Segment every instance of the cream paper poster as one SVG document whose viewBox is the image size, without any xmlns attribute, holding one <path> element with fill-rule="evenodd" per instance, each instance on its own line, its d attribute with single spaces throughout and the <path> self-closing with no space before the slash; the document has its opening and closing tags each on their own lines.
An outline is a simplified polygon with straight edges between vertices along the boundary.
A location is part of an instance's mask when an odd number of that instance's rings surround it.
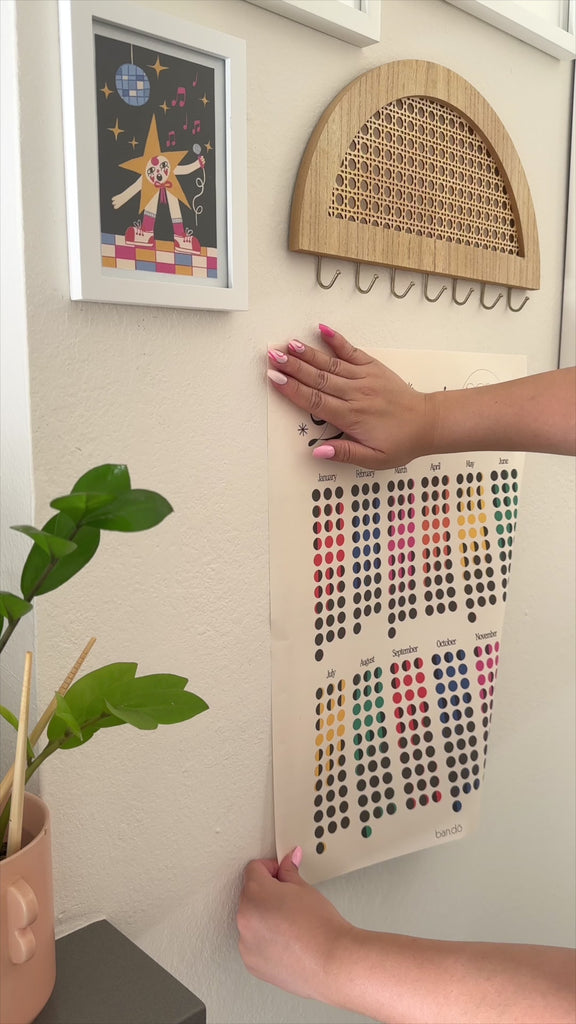
<svg viewBox="0 0 576 1024">
<path fill-rule="evenodd" d="M 302 877 L 314 882 L 469 834 L 478 821 L 501 648 L 502 628 L 512 560 L 524 454 L 506 452 L 470 453 L 421 458 L 391 471 L 371 471 L 312 458 L 312 449 L 337 434 L 336 429 L 297 409 L 270 388 L 269 425 L 270 533 L 274 800 L 278 857 L 297 844 L 303 847 Z M 372 352 L 419 391 L 472 388 L 525 375 L 527 365 L 523 356 L 386 350 Z"/>
</svg>

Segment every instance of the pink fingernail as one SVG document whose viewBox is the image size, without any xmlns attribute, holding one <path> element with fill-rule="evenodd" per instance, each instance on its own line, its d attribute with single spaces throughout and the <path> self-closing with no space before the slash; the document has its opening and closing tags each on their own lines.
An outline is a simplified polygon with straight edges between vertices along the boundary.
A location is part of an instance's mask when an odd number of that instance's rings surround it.
<svg viewBox="0 0 576 1024">
<path fill-rule="evenodd" d="M 314 449 L 313 456 L 322 459 L 332 459 L 335 455 L 335 447 L 328 445 L 322 445 Z"/>
<path fill-rule="evenodd" d="M 298 846 L 294 848 L 291 854 L 291 860 L 295 867 L 299 869 L 302 862 L 303 852 L 301 847 Z"/>
<path fill-rule="evenodd" d="M 283 352 L 279 350 L 272 349 L 268 351 L 268 357 L 277 362 L 282 363 L 286 363 L 288 357 Z"/>
<path fill-rule="evenodd" d="M 305 345 L 299 341 L 294 339 L 288 343 L 288 348 L 295 352 L 301 353 L 305 351 Z"/>
<path fill-rule="evenodd" d="M 335 335 L 335 331 L 328 326 L 323 324 L 319 324 L 319 330 L 325 337 L 329 338 L 333 338 Z"/>
<path fill-rule="evenodd" d="M 280 385 L 284 385 L 288 382 L 288 378 L 285 375 L 274 370 L 268 370 L 267 373 L 268 378 L 274 383 Z"/>
</svg>

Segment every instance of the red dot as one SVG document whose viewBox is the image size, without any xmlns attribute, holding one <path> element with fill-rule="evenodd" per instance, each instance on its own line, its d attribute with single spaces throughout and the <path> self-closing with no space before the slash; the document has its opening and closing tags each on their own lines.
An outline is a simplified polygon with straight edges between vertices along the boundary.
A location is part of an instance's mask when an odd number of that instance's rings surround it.
<svg viewBox="0 0 576 1024">
<path fill-rule="evenodd" d="M 397 719 L 399 719 L 403 717 L 403 709 L 398 707 L 394 709 L 394 714 Z"/>
<path fill-rule="evenodd" d="M 400 722 L 398 722 L 396 726 L 396 731 L 401 734 L 405 732 L 405 727 L 404 723 Z"/>
<path fill-rule="evenodd" d="M 442 795 L 440 791 L 437 790 L 433 792 L 432 797 L 433 801 L 437 803 L 441 801 L 442 797 Z"/>
<path fill-rule="evenodd" d="M 427 696 L 427 691 L 425 687 L 419 687 L 417 693 L 420 698 L 423 698 Z"/>
<path fill-rule="evenodd" d="M 413 701 L 414 699 L 414 693 L 412 689 L 408 689 L 405 693 L 405 699 L 408 701 Z"/>
<path fill-rule="evenodd" d="M 401 703 L 402 699 L 401 693 L 397 692 L 393 694 L 393 701 L 396 705 L 397 704 Z M 393 679 L 393 686 L 395 681 Z"/>
<path fill-rule="evenodd" d="M 411 686 L 413 682 L 413 677 L 409 674 L 408 674 L 404 676 L 404 684 L 407 686 Z"/>
<path fill-rule="evenodd" d="M 314 591 L 314 595 L 317 599 L 321 597 L 323 592 L 321 587 L 316 587 Z"/>
<path fill-rule="evenodd" d="M 417 729 L 418 725 L 416 719 L 412 718 L 409 723 L 409 728 L 414 731 Z"/>
<path fill-rule="evenodd" d="M 330 564 L 334 560 L 334 556 L 333 552 L 328 552 L 326 553 L 325 558 L 326 563 Z"/>
<path fill-rule="evenodd" d="M 322 577 L 322 572 L 318 569 L 314 574 L 314 581 L 318 583 L 321 581 Z"/>
<path fill-rule="evenodd" d="M 337 556 L 337 561 L 341 562 L 343 561 L 345 557 L 345 553 L 342 549 L 337 552 L 336 558 Z"/>
<path fill-rule="evenodd" d="M 428 703 L 424 701 L 420 703 L 419 708 L 421 713 L 425 714 L 429 709 Z"/>
<path fill-rule="evenodd" d="M 345 538 L 343 534 L 339 534 L 336 539 L 336 542 L 338 546 L 342 546 L 344 543 Z"/>
<path fill-rule="evenodd" d="M 322 563 L 322 557 L 320 554 L 316 554 L 313 561 L 315 566 L 320 566 Z"/>
</svg>

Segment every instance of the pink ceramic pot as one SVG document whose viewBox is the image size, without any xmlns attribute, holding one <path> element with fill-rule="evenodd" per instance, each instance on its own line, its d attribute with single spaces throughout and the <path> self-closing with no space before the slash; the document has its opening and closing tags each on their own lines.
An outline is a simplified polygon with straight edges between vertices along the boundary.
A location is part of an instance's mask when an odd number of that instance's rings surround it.
<svg viewBox="0 0 576 1024">
<path fill-rule="evenodd" d="M 56 972 L 50 827 L 49 811 L 44 802 L 28 792 L 25 796 L 23 823 L 23 846 L 19 852 L 0 862 L 0 1024 L 31 1024 L 46 1003 L 54 987 Z"/>
</svg>

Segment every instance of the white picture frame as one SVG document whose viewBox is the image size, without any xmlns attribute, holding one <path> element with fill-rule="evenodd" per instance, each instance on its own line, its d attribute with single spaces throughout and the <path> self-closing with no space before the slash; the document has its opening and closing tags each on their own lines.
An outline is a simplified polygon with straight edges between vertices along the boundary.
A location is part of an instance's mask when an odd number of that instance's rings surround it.
<svg viewBox="0 0 576 1024">
<path fill-rule="evenodd" d="M 246 60 L 244 40 L 122 0 L 59 0 L 62 96 L 69 260 L 70 297 L 77 300 L 215 310 L 247 309 L 246 94 Z"/>
<path fill-rule="evenodd" d="M 251 3 L 271 12 L 360 47 L 368 46 L 380 41 L 381 35 L 381 0 L 355 0 L 354 7 L 340 0 L 247 0 Z"/>
<path fill-rule="evenodd" d="M 573 0 L 571 12 L 572 16 L 568 31 L 543 17 L 510 0 L 444 0 L 471 15 L 492 25 L 497 28 L 558 59 L 576 59 L 576 37 L 573 21 Z"/>
</svg>

